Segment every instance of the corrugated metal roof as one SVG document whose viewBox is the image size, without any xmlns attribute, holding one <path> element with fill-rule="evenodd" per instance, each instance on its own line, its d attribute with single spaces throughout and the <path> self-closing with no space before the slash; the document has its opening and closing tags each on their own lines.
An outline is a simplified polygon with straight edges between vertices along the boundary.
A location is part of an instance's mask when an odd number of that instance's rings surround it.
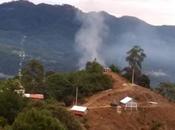
<svg viewBox="0 0 175 130">
<path fill-rule="evenodd" d="M 28 93 L 24 94 L 25 97 L 29 98 L 30 96 L 30 94 L 26 94 Z"/>
<path fill-rule="evenodd" d="M 44 95 L 42 94 L 30 94 L 30 97 L 34 99 L 44 99 Z"/>
<path fill-rule="evenodd" d="M 44 99 L 44 95 L 42 94 L 29 94 L 25 93 L 24 96 L 28 98 L 37 99 Z"/>
<path fill-rule="evenodd" d="M 75 105 L 69 110 L 73 111 L 86 112 L 87 108 L 88 107 L 79 106 Z"/>
<path fill-rule="evenodd" d="M 130 97 L 125 97 L 124 99 L 120 100 L 120 103 L 126 104 L 131 101 L 132 101 L 132 98 Z"/>
</svg>

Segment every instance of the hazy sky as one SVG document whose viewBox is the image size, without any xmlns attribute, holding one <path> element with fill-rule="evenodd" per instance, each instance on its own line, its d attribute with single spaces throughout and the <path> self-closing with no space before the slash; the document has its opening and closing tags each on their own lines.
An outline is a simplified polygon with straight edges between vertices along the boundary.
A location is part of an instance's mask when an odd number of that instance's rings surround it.
<svg viewBox="0 0 175 130">
<path fill-rule="evenodd" d="M 116 16 L 121 16 L 126 15 L 135 16 L 151 24 L 158 25 L 166 24 L 167 25 L 175 25 L 175 0 L 28 0 L 37 4 L 40 3 L 59 4 L 64 4 L 64 3 L 73 5 L 77 7 L 86 12 L 91 11 L 100 11 L 102 10 L 107 11 L 107 12 Z M 12 0 L 0 0 L 0 3 L 10 1 Z"/>
</svg>

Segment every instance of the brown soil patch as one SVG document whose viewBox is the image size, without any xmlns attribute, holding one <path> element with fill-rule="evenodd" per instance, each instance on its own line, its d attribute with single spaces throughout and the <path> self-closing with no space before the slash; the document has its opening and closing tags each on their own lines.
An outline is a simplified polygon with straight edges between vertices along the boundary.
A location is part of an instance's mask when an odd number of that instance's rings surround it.
<svg viewBox="0 0 175 130">
<path fill-rule="evenodd" d="M 87 116 L 86 115 L 87 120 L 86 124 L 87 124 L 89 128 L 87 129 L 92 130 L 175 130 L 175 104 L 170 102 L 166 99 L 160 95 L 148 89 L 138 86 L 133 86 L 130 84 L 123 78 L 115 73 L 109 72 L 110 73 L 105 73 L 110 76 L 114 79 L 114 85 L 112 89 L 97 93 L 97 94 L 92 96 L 87 99 L 87 103 L 83 104 L 89 108 L 89 110 Z M 122 110 L 122 113 L 120 114 L 117 113 L 116 108 L 111 108 L 110 103 L 114 101 L 118 102 L 123 98 L 126 96 L 129 96 L 133 98 L 137 101 L 138 105 L 138 110 L 132 110 L 134 111 L 126 110 Z M 159 103 L 157 105 L 153 105 L 148 102 L 155 102 Z"/>
</svg>

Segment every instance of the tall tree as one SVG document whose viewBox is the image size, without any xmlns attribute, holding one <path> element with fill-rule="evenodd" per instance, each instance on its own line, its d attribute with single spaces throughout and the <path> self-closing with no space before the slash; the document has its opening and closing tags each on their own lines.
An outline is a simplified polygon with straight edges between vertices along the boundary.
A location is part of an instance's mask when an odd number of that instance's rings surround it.
<svg viewBox="0 0 175 130">
<path fill-rule="evenodd" d="M 146 54 L 145 54 L 143 49 L 138 46 L 134 46 L 132 49 L 127 52 L 127 55 L 126 60 L 129 64 L 131 69 L 132 69 L 132 83 L 134 83 L 135 77 L 135 73 L 138 73 L 139 75 L 141 74 L 142 64 L 143 61 L 146 56 Z"/>
<path fill-rule="evenodd" d="M 36 60 L 30 60 L 25 66 L 22 70 L 22 83 L 25 88 L 27 92 L 41 92 L 44 90 L 42 90 L 45 74 L 43 65 L 38 61 Z"/>
<path fill-rule="evenodd" d="M 96 60 L 95 58 L 94 61 L 90 62 L 92 61 L 88 61 L 86 64 L 86 71 L 92 73 L 102 73 L 103 72 L 103 68 Z"/>
<path fill-rule="evenodd" d="M 11 124 L 14 120 L 17 115 L 24 107 L 26 103 L 24 98 L 15 93 L 10 90 L 5 90 L 2 92 L 0 92 L 0 116 L 6 119 L 8 122 L 9 123 Z"/>
</svg>

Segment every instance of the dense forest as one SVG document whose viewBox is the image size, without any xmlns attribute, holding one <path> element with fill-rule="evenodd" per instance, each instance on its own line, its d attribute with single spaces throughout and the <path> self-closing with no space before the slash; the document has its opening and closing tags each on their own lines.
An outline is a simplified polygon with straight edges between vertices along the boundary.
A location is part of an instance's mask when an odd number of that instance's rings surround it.
<svg viewBox="0 0 175 130">
<path fill-rule="evenodd" d="M 81 130 L 85 129 L 81 122 L 74 117 L 68 110 L 67 112 L 66 106 L 73 105 L 75 98 L 75 90 L 77 86 L 79 89 L 78 103 L 83 102 L 84 97 L 89 96 L 95 93 L 112 87 L 112 79 L 106 75 L 103 74 L 103 67 L 95 61 L 87 63 L 85 70 L 75 72 L 67 73 L 45 72 L 43 65 L 39 61 L 35 60 L 31 60 L 26 64 L 22 70 L 22 78 L 17 76 L 12 79 L 4 80 L 0 81 L 0 110 L 0 126 L 2 130 L 31 130 L 35 129 L 40 130 L 75 130 Z M 37 101 L 28 99 L 19 94 L 16 93 L 16 90 L 21 89 L 21 84 L 24 88 L 26 93 L 31 93 L 35 94 L 37 93 L 44 94 L 46 100 Z"/>
</svg>

